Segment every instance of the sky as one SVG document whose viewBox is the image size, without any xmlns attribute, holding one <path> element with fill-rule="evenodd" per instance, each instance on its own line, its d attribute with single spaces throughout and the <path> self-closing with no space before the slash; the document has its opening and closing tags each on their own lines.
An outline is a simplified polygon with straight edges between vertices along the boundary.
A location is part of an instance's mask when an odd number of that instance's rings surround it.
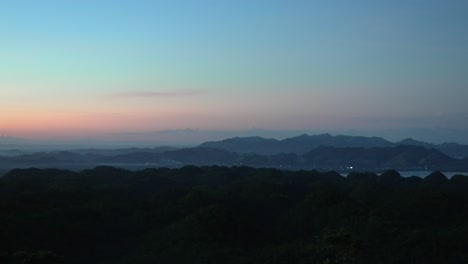
<svg viewBox="0 0 468 264">
<path fill-rule="evenodd" d="M 219 137 L 230 134 L 293 135 L 301 131 L 341 133 L 383 136 L 392 139 L 411 137 L 435 142 L 452 141 L 468 143 L 468 0 L 393 0 L 319 1 L 307 0 L 88 0 L 0 0 L 0 136 L 47 140 L 102 140 L 165 141 L 161 134 L 173 134 L 185 140 L 196 131 L 193 141 L 215 134 Z"/>
</svg>

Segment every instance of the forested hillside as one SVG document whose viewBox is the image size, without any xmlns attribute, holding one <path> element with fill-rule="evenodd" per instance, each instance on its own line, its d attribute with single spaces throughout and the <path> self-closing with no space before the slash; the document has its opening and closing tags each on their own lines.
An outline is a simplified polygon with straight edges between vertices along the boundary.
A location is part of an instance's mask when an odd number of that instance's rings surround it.
<svg viewBox="0 0 468 264">
<path fill-rule="evenodd" d="M 322 173 L 315 171 L 285 171 L 244 167 L 201 167 L 188 166 L 178 169 L 148 169 L 134 172 L 110 167 L 101 167 L 80 172 L 51 169 L 35 169 L 13 170 L 0 179 L 0 263 L 201 263 L 390 263 L 468 263 L 468 176 L 457 175 L 448 180 L 443 174 L 436 172 L 423 179 L 415 177 L 403 178 L 395 171 L 388 171 L 380 176 L 370 173 L 353 173 L 345 178 L 334 172 Z"/>
</svg>

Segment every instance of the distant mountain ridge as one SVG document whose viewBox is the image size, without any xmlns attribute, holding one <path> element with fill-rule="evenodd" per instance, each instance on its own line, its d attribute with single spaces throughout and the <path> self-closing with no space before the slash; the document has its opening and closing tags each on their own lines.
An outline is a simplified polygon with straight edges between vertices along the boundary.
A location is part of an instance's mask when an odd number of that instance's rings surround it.
<svg viewBox="0 0 468 264">
<path fill-rule="evenodd" d="M 217 141 L 204 142 L 198 146 L 202 147 L 222 149 L 233 152 L 240 153 L 254 153 L 264 155 L 271 155 L 285 153 L 304 154 L 320 146 L 326 146 L 340 148 L 348 148 L 352 147 L 363 148 L 370 148 L 393 147 L 405 145 L 412 146 L 421 146 L 429 149 L 433 148 L 451 157 L 460 158 L 468 157 L 468 145 L 463 145 L 455 143 L 432 144 L 408 138 L 397 142 L 391 142 L 380 137 L 349 136 L 343 135 L 333 136 L 329 134 L 311 135 L 303 134 L 298 136 L 281 140 L 258 137 L 238 137 Z"/>
<path fill-rule="evenodd" d="M 105 165 L 127 168 L 158 167 L 179 167 L 187 165 L 208 166 L 213 165 L 228 166 L 243 165 L 255 167 L 261 167 L 282 168 L 292 170 L 311 169 L 345 171 L 382 171 L 390 169 L 418 171 L 432 171 L 436 170 L 449 171 L 468 171 L 468 158 L 462 159 L 451 158 L 437 150 L 418 146 L 401 145 L 403 146 L 369 148 L 353 147 L 339 148 L 327 146 L 320 146 L 304 154 L 286 153 L 267 155 L 252 153 L 237 153 L 221 149 L 201 147 L 179 149 L 162 152 L 150 152 L 142 150 L 114 155 L 79 154 L 68 151 L 48 153 L 37 153 L 12 157 L 0 156 L 0 168 L 4 171 L 8 169 L 36 167 L 49 168 L 49 167 L 82 169 Z"/>
<path fill-rule="evenodd" d="M 178 167 L 188 165 L 206 166 L 213 165 L 227 166 L 244 165 L 256 167 L 284 168 L 293 170 L 310 169 L 348 171 L 380 171 L 391 169 L 415 171 L 416 170 L 468 171 L 468 146 L 451 143 L 436 145 L 411 139 L 407 139 L 394 143 L 378 137 L 334 136 L 327 134 L 311 136 L 303 134 L 299 136 L 282 140 L 270 139 L 259 137 L 239 137 L 213 142 L 206 142 L 196 147 L 175 149 L 170 147 L 146 148 L 131 148 L 110 150 L 88 149 L 61 151 L 39 152 L 15 155 L 0 155 L 0 173 L 16 168 L 27 168 L 31 167 L 48 168 L 52 167 L 78 170 L 102 165 L 115 166 L 132 169 L 150 167 Z"/>
</svg>

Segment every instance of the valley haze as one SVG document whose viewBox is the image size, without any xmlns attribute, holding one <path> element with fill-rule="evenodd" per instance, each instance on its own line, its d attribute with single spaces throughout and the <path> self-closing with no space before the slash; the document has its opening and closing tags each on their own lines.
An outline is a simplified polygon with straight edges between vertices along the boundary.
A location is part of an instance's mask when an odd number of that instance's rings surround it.
<svg viewBox="0 0 468 264">
<path fill-rule="evenodd" d="M 15 168 L 27 168 L 31 167 L 48 168 L 58 168 L 76 170 L 88 169 L 100 166 L 115 166 L 135 170 L 152 167 L 171 167 L 175 168 L 189 165 L 204 166 L 216 165 L 221 166 L 244 166 L 276 168 L 286 170 L 304 170 L 338 171 L 344 173 L 356 171 L 366 171 L 381 172 L 391 169 L 403 171 L 421 171 L 429 172 L 437 170 L 448 172 L 459 172 L 468 171 L 468 145 L 452 143 L 433 144 L 408 138 L 397 142 L 392 142 L 380 137 L 370 137 L 322 134 L 312 135 L 304 134 L 281 140 L 256 136 L 250 137 L 237 137 L 214 141 L 207 141 L 195 146 L 163 146 L 153 147 L 149 144 L 145 146 L 111 147 L 89 147 L 61 148 L 60 144 L 53 147 L 44 145 L 35 145 L 36 149 L 26 147 L 32 145 L 14 145 L 15 139 L 10 139 L 13 145 L 3 144 L 0 150 L 0 171 L 4 173 Z M 15 143 L 22 143 L 21 139 Z"/>
</svg>

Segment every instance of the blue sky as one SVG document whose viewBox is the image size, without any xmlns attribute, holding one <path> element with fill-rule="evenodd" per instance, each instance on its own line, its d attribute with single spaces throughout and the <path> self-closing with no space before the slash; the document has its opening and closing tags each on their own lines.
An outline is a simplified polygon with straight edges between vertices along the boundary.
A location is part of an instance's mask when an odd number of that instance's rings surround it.
<svg viewBox="0 0 468 264">
<path fill-rule="evenodd" d="M 105 138 L 112 134 L 140 133 L 144 135 L 156 131 L 194 129 L 201 131 L 250 131 L 254 129 L 269 131 L 320 131 L 338 133 L 349 131 L 397 137 L 408 131 L 407 136 L 432 139 L 425 131 L 432 131 L 434 141 L 443 141 L 447 131 L 458 131 L 447 140 L 468 142 L 468 109 L 466 102 L 468 91 L 468 1 L 273 1 L 180 1 L 110 1 L 94 0 L 70 1 L 64 0 L 26 1 L 0 1 L 0 130 L 3 135 L 40 139 L 59 138 L 70 140 L 89 138 Z"/>
</svg>

